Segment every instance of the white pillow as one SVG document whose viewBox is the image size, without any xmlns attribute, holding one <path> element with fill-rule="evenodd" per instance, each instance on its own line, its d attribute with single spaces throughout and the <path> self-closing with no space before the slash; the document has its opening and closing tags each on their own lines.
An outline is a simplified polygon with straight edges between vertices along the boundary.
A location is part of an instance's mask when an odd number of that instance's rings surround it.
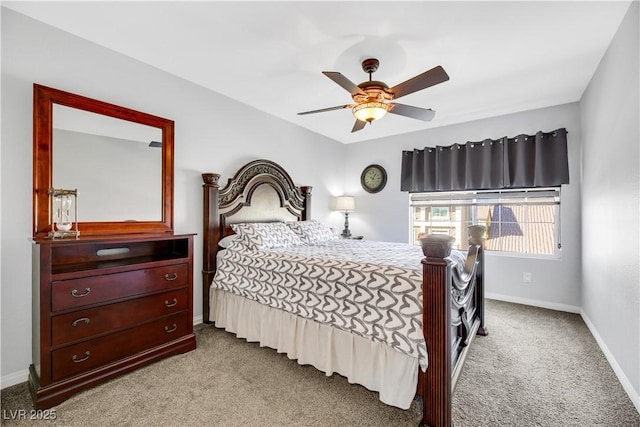
<svg viewBox="0 0 640 427">
<path fill-rule="evenodd" d="M 219 247 L 225 249 L 231 246 L 231 244 L 239 239 L 239 237 L 237 234 L 234 234 L 226 236 L 219 241 L 218 244 Z"/>
<path fill-rule="evenodd" d="M 301 245 L 302 241 L 285 223 L 279 222 L 271 223 L 250 223 L 232 224 L 231 227 L 235 233 L 239 235 L 244 245 L 251 249 L 259 249 L 284 248 L 296 245 Z"/>
<path fill-rule="evenodd" d="M 327 225 L 316 220 L 309 220 L 305 221 L 288 222 L 287 224 L 300 239 L 303 243 L 308 244 L 321 243 L 329 240 L 333 240 L 337 238 L 335 232 L 329 227 Z"/>
</svg>

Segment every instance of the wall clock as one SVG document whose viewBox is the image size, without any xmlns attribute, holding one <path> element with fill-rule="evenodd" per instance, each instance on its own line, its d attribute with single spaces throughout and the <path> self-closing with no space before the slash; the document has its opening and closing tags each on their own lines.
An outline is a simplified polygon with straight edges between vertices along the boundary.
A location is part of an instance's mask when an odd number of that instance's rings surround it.
<svg viewBox="0 0 640 427">
<path fill-rule="evenodd" d="M 366 167 L 363 171 L 361 175 L 361 184 L 364 190 L 370 193 L 376 193 L 380 191 L 385 187 L 387 180 L 387 174 L 385 169 L 381 166 L 376 164 L 373 164 Z"/>
</svg>

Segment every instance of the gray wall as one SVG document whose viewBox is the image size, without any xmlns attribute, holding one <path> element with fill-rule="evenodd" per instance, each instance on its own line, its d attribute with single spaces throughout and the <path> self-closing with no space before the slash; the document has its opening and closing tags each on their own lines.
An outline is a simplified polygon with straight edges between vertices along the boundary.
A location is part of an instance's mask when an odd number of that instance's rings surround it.
<svg viewBox="0 0 640 427">
<path fill-rule="evenodd" d="M 341 226 L 341 216 L 330 211 L 329 196 L 342 194 L 344 145 L 313 133 L 129 58 L 3 8 L 2 13 L 2 121 L 1 192 L 1 331 L 1 379 L 4 386 L 25 380 L 31 355 L 32 117 L 32 84 L 37 83 L 175 120 L 175 227 L 177 231 L 199 233 L 195 240 L 194 295 L 195 316 L 201 316 L 202 224 L 202 172 L 221 172 L 223 184 L 241 165 L 258 158 L 271 159 L 285 168 L 299 185 L 313 185 L 312 216 L 336 226 Z"/>
<path fill-rule="evenodd" d="M 582 194 L 583 284 L 581 304 L 583 316 L 630 395 L 634 396 L 635 407 L 640 411 L 640 270 L 639 257 L 640 219 L 639 210 L 640 206 L 639 109 L 639 21 L 639 4 L 636 0 L 631 6 L 615 37 L 609 47 L 581 100 L 583 139 L 582 168 L 583 172 Z"/>
</svg>

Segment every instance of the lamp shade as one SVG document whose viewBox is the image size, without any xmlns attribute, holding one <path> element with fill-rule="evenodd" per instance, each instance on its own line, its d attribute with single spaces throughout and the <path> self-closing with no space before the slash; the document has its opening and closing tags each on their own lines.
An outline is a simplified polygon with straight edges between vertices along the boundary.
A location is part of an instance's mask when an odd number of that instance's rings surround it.
<svg viewBox="0 0 640 427">
<path fill-rule="evenodd" d="M 335 210 L 345 212 L 351 212 L 355 210 L 355 202 L 353 196 L 340 196 L 336 198 Z"/>
<path fill-rule="evenodd" d="M 387 108 L 386 104 L 379 102 L 367 102 L 355 106 L 352 110 L 353 114 L 358 120 L 368 122 L 382 118 L 387 112 Z"/>
</svg>

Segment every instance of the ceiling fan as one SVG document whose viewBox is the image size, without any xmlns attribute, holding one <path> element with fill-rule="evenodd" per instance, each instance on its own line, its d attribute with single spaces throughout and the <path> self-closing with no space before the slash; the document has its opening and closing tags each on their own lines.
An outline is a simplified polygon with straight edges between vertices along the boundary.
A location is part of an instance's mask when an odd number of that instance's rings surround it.
<svg viewBox="0 0 640 427">
<path fill-rule="evenodd" d="M 387 112 L 429 122 L 435 115 L 435 111 L 428 109 L 390 102 L 401 97 L 449 80 L 449 76 L 441 66 L 437 66 L 423 73 L 390 88 L 384 82 L 372 80 L 372 74 L 378 69 L 379 61 L 374 58 L 363 60 L 362 65 L 363 70 L 369 74 L 369 80 L 356 85 L 339 72 L 324 71 L 322 73 L 346 90 L 351 94 L 354 103 L 297 113 L 301 115 L 351 108 L 356 120 L 351 132 L 362 130 L 366 124 L 382 118 Z"/>
</svg>

